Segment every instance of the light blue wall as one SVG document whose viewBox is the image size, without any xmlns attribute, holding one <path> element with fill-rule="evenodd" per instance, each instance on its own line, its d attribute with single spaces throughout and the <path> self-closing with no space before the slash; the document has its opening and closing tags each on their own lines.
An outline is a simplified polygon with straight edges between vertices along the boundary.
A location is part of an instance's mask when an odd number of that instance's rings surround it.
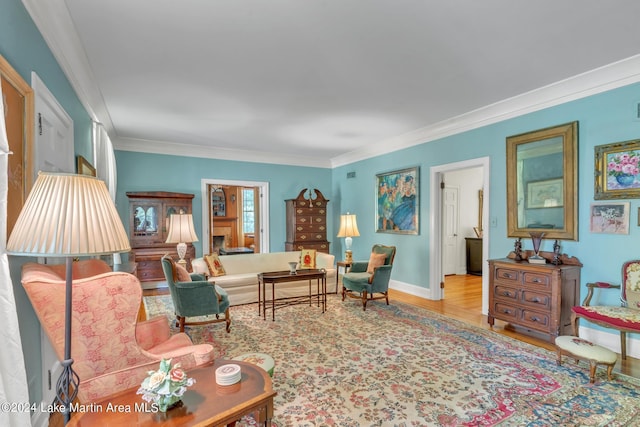
<svg viewBox="0 0 640 427">
<path fill-rule="evenodd" d="M 393 279 L 428 288 L 429 266 L 429 167 L 485 156 L 491 157 L 490 216 L 498 222 L 492 230 L 489 257 L 503 257 L 513 248 L 513 239 L 506 238 L 505 140 L 507 136 L 577 120 L 579 125 L 579 242 L 563 242 L 562 251 L 582 260 L 582 295 L 586 292 L 584 283 L 594 280 L 619 280 L 621 262 L 639 257 L 637 215 L 639 200 L 632 199 L 630 235 L 593 234 L 589 232 L 589 207 L 593 199 L 594 146 L 640 138 L 640 122 L 634 116 L 636 104 L 640 99 L 640 85 L 636 84 L 432 142 L 334 169 L 294 167 L 126 152 L 117 152 L 118 172 L 118 209 L 127 225 L 127 191 L 158 190 L 195 193 L 194 213 L 199 233 L 201 221 L 200 179 L 213 179 L 265 181 L 270 182 L 270 251 L 284 250 L 284 200 L 296 196 L 301 188 L 318 188 L 330 201 L 329 236 L 335 236 L 340 213 L 357 213 L 361 236 L 354 239 L 353 250 L 357 258 L 365 258 L 373 243 L 393 244 L 399 247 Z M 19 0 L 0 0 L 0 52 L 26 81 L 30 83 L 30 72 L 35 70 L 74 121 L 75 153 L 91 159 L 90 118 Z M 421 167 L 420 234 L 416 236 L 374 233 L 375 195 L 375 174 L 412 166 Z M 11 257 L 10 261 L 32 402 L 40 399 L 39 329 L 29 302 L 20 285 L 20 266 L 26 259 Z M 338 258 L 342 257 L 342 239 L 328 237 L 332 242 L 332 251 Z M 356 179 L 346 179 L 346 172 L 356 171 Z M 612 292 L 607 302 L 616 303 L 616 295 Z M 549 243 L 543 249 L 549 250 Z"/>
<path fill-rule="evenodd" d="M 635 117 L 636 105 L 640 100 L 640 83 L 625 87 L 435 141 L 334 169 L 333 174 L 333 191 L 331 195 L 343 209 L 358 214 L 358 223 L 361 236 L 354 239 L 353 250 L 355 254 L 366 254 L 374 242 L 397 245 L 398 249 L 392 279 L 428 288 L 429 268 L 429 238 L 433 230 L 429 229 L 430 167 L 481 157 L 490 156 L 490 217 L 495 219 L 498 225 L 490 229 L 489 259 L 505 257 L 513 248 L 514 239 L 506 238 L 506 137 L 577 120 L 579 124 L 578 175 L 579 179 L 579 242 L 561 241 L 562 252 L 577 257 L 584 265 L 582 272 L 582 296 L 586 294 L 585 283 L 598 280 L 620 281 L 620 265 L 626 260 L 640 257 L 638 217 L 638 199 L 624 200 L 630 202 L 630 231 L 629 235 L 594 234 L 589 231 L 590 204 L 594 202 L 594 146 L 640 138 L 640 121 Z M 418 236 L 374 233 L 375 197 L 375 174 L 418 165 L 421 171 L 420 212 L 420 232 Z M 601 300 L 616 304 L 618 293 L 612 292 Z M 356 179 L 346 179 L 348 171 L 356 171 Z M 543 250 L 551 250 L 552 242 L 543 242 Z M 531 249 L 531 241 L 524 241 L 525 249 Z"/>
<path fill-rule="evenodd" d="M 329 201 L 329 209 L 334 203 L 331 196 L 331 169 L 316 168 L 241 162 L 192 157 L 173 156 L 122 151 L 116 151 L 116 159 L 118 175 L 117 206 L 127 229 L 129 225 L 128 214 L 128 199 L 125 192 L 138 191 L 168 191 L 195 194 L 192 207 L 196 231 L 201 241 L 195 244 L 197 256 L 202 255 L 202 207 L 201 180 L 208 179 L 251 181 L 268 182 L 270 199 L 269 207 L 270 235 L 269 248 L 271 252 L 284 251 L 285 231 L 285 200 L 297 197 L 301 190 L 305 188 L 320 190 Z M 332 230 L 331 217 L 328 226 Z M 328 238 L 332 242 L 331 233 Z"/>
<path fill-rule="evenodd" d="M 31 81 L 31 72 L 35 71 L 74 121 L 75 153 L 91 159 L 93 155 L 91 141 L 91 124 L 90 119 L 64 74 L 22 4 L 20 0 L 0 0 L 0 53 L 29 85 Z M 30 303 L 20 283 L 22 263 L 36 261 L 32 258 L 18 257 L 9 257 L 10 270 L 14 291 L 29 387 L 30 402 L 39 402 L 41 398 L 40 326 Z"/>
<path fill-rule="evenodd" d="M 31 84 L 31 72 L 35 71 L 65 110 L 72 117 L 74 124 L 75 153 L 88 159 L 92 159 L 93 153 L 91 139 L 91 119 L 82 105 L 66 77 L 28 14 L 19 0 L 0 0 L 0 54 L 5 58 L 27 83 Z"/>
</svg>

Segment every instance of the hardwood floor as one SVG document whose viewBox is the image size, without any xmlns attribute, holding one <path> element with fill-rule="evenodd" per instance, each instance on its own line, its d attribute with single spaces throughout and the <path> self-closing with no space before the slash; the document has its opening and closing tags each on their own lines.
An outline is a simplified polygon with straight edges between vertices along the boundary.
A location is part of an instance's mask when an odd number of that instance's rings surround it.
<svg viewBox="0 0 640 427">
<path fill-rule="evenodd" d="M 429 300 L 391 289 L 389 295 L 391 301 L 395 300 L 430 310 L 481 328 L 491 330 L 509 337 L 554 351 L 554 346 L 543 336 L 538 337 L 523 333 L 519 330 L 513 328 L 510 324 L 496 320 L 492 329 L 487 322 L 487 316 L 481 314 L 482 277 L 470 275 L 453 275 L 445 277 L 445 299 L 438 301 Z M 640 359 L 633 358 L 628 356 L 626 361 L 622 361 L 619 356 L 615 369 L 625 374 L 640 378 Z"/>
</svg>

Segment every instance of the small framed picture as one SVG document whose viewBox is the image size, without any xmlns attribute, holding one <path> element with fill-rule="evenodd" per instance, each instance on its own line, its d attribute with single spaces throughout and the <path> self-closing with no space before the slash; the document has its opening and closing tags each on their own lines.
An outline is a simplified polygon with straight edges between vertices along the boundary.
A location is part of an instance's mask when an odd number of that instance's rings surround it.
<svg viewBox="0 0 640 427">
<path fill-rule="evenodd" d="M 596 200 L 605 199 L 619 199 L 640 198 L 640 140 L 628 141 L 605 145 L 595 146 L 595 186 L 594 197 Z"/>
<path fill-rule="evenodd" d="M 89 163 L 87 159 L 82 156 L 78 155 L 80 156 L 77 156 L 77 173 L 83 175 L 96 176 L 96 169 Z"/>
<path fill-rule="evenodd" d="M 603 203 L 592 203 L 590 215 L 590 232 L 595 233 L 620 234 L 629 234 L 630 202 L 612 203 L 601 202 Z"/>
</svg>

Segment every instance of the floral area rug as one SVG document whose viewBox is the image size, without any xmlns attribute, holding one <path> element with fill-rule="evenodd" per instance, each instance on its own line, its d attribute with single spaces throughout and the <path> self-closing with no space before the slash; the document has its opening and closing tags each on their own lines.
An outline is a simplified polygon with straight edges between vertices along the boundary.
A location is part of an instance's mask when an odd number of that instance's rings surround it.
<svg viewBox="0 0 640 427">
<path fill-rule="evenodd" d="M 607 381 L 604 369 L 599 368 L 596 384 L 589 384 L 588 365 L 568 359 L 558 368 L 555 353 L 418 308 L 392 301 L 392 306 L 372 301 L 364 312 L 359 301 L 329 295 L 327 312 L 322 314 L 319 307 L 300 305 L 277 309 L 275 321 L 259 318 L 257 304 L 231 307 L 231 332 L 227 334 L 222 324 L 194 326 L 185 330 L 196 343 L 213 342 L 218 357 L 229 358 L 248 352 L 266 352 L 276 360 L 273 385 L 275 391 L 273 426 L 630 426 L 640 426 L 640 380 L 614 372 L 614 381 Z M 166 314 L 172 319 L 173 307 L 169 296 L 144 297 L 148 315 Z M 253 424 L 246 416 L 239 425 Z"/>
</svg>

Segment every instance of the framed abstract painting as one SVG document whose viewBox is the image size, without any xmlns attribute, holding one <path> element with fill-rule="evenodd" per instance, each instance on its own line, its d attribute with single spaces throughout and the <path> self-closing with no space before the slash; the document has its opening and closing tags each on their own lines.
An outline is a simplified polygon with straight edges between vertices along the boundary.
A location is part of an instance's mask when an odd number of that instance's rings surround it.
<svg viewBox="0 0 640 427">
<path fill-rule="evenodd" d="M 419 171 L 417 167 L 383 173 L 376 175 L 376 232 L 418 235 L 419 215 Z"/>
</svg>

